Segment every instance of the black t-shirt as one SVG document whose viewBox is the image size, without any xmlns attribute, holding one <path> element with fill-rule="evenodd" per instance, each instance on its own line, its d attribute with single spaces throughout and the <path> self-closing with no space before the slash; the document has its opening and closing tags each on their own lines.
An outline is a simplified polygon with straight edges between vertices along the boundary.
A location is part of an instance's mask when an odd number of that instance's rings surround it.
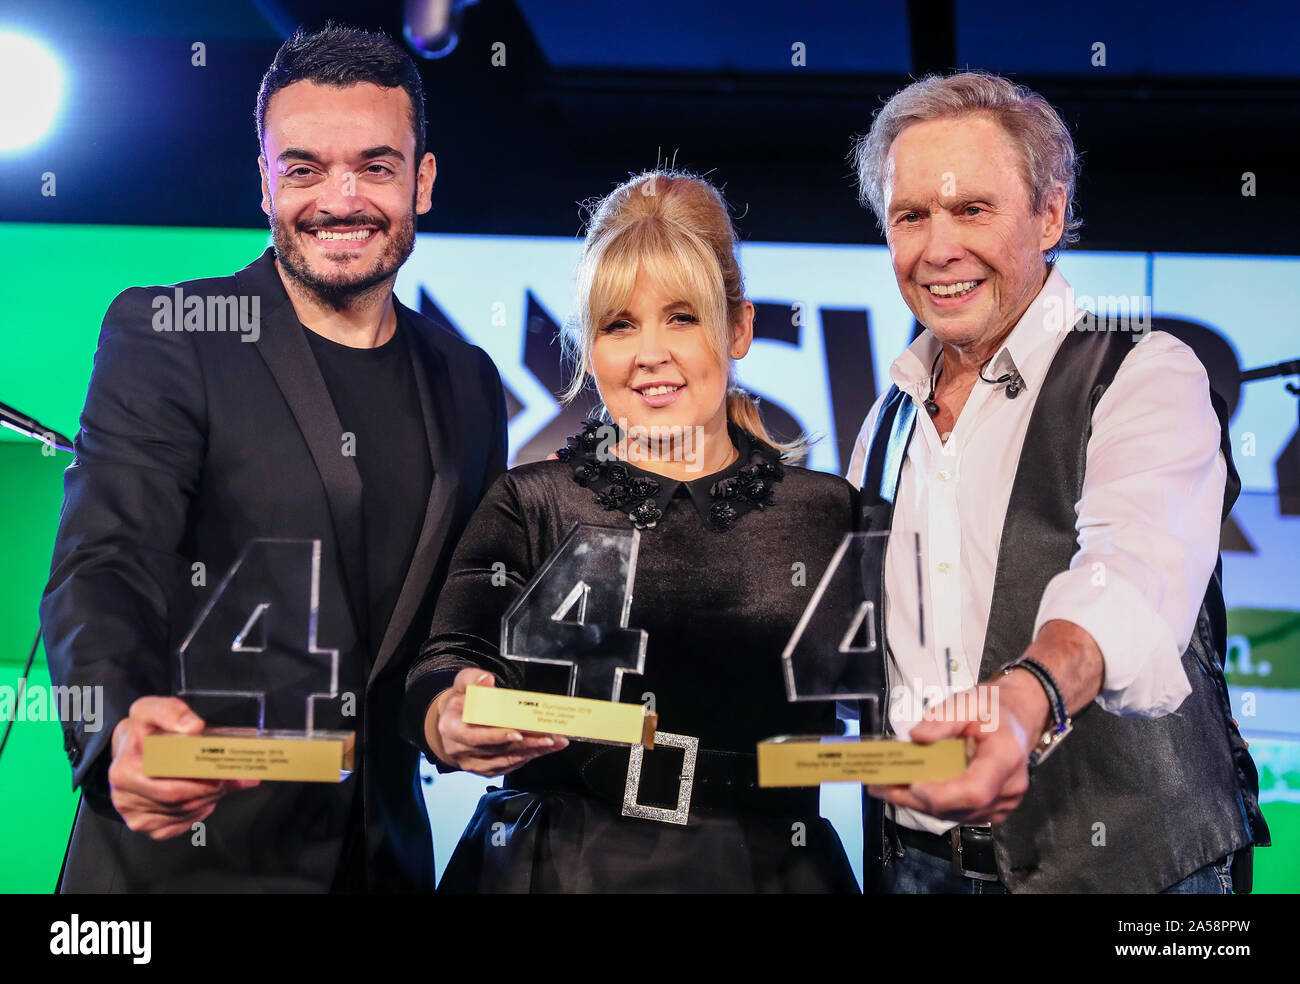
<svg viewBox="0 0 1300 984">
<path fill-rule="evenodd" d="M 433 476 L 420 401 L 412 366 L 410 344 L 400 323 L 391 340 L 376 348 L 353 348 L 332 341 L 304 328 L 341 424 L 340 453 L 353 454 L 362 482 L 368 625 L 361 628 L 372 664 L 376 657 L 411 561 L 426 511 Z"/>
</svg>

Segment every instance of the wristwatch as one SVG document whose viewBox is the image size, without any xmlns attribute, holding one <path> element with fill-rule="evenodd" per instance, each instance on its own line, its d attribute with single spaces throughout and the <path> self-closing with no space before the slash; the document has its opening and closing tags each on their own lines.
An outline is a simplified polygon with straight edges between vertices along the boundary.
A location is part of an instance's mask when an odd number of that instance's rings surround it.
<svg viewBox="0 0 1300 984">
<path fill-rule="evenodd" d="M 1028 758 L 1029 768 L 1034 768 L 1049 756 L 1072 730 L 1072 720 L 1068 714 L 1066 705 L 1060 689 L 1050 671 L 1039 661 L 1031 657 L 1022 657 L 1004 666 L 1001 671 L 1002 677 L 1016 669 L 1023 669 L 1033 674 L 1044 690 L 1048 698 L 1052 720 Z"/>
</svg>

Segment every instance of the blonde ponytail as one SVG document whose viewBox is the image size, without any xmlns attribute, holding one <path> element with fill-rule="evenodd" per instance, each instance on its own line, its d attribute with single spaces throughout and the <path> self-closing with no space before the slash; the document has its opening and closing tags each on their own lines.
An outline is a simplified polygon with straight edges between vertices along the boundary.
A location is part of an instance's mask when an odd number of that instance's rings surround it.
<svg viewBox="0 0 1300 984">
<path fill-rule="evenodd" d="M 774 448 L 779 452 L 783 461 L 794 464 L 806 456 L 813 442 L 806 433 L 802 433 L 791 442 L 780 442 L 774 439 L 767 429 L 761 417 L 758 401 L 742 388 L 733 385 L 728 388 L 726 399 L 726 408 L 728 421 Z"/>
</svg>

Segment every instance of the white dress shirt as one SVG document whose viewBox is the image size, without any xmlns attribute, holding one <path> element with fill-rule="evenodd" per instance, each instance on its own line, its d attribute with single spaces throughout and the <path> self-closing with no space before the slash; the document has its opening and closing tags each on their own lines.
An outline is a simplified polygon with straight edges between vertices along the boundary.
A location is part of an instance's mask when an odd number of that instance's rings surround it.
<svg viewBox="0 0 1300 984">
<path fill-rule="evenodd" d="M 1051 579 L 1038 605 L 1034 635 L 1047 620 L 1065 619 L 1086 629 L 1100 647 L 1106 672 L 1097 702 L 1109 713 L 1154 718 L 1175 711 L 1191 690 L 1181 664 L 1217 556 L 1226 471 L 1205 370 L 1189 347 L 1158 330 L 1139 336 L 1094 411 L 1082 497 L 1076 505 L 1078 546 L 1068 569 Z M 890 366 L 891 379 L 917 405 L 916 426 L 901 472 L 885 569 L 887 635 L 894 659 L 889 668 L 889 722 L 900 737 L 910 733 L 922 704 L 976 685 L 982 655 L 1004 519 L 1030 416 L 1054 354 L 1079 315 L 1064 277 L 1055 269 L 983 374 L 994 380 L 1014 367 L 1025 381 L 1020 397 L 1008 400 L 1003 387 L 978 381 L 945 443 L 923 407 L 939 342 L 928 329 Z M 860 487 L 872 433 L 883 397 L 871 409 L 858 436 L 847 478 Z M 940 834 L 954 823 L 900 808 L 894 819 L 904 825 Z M 919 537 L 926 593 L 924 646 L 920 644 L 914 535 Z"/>
</svg>

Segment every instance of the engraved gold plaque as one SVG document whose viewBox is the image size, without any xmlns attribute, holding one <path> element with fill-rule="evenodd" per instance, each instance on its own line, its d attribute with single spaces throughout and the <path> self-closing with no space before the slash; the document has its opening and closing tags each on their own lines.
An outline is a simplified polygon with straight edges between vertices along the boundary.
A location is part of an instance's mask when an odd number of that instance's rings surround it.
<svg viewBox="0 0 1300 984">
<path fill-rule="evenodd" d="M 311 736 L 295 732 L 258 731 L 252 728 L 210 728 L 196 735 L 158 734 L 146 736 L 143 741 L 142 772 L 149 778 L 236 779 L 311 782 L 340 782 L 350 775 L 354 767 L 355 733 L 315 731 Z"/>
<path fill-rule="evenodd" d="M 946 739 L 927 745 L 882 738 L 823 738 L 815 736 L 782 736 L 757 743 L 759 787 L 809 787 L 825 782 L 857 782 L 875 785 L 909 785 L 916 782 L 950 779 L 962 773 L 967 763 L 964 738 Z"/>
<path fill-rule="evenodd" d="M 509 728 L 589 740 L 652 747 L 658 716 L 642 705 L 492 687 L 468 686 L 461 719 L 468 723 Z"/>
</svg>

